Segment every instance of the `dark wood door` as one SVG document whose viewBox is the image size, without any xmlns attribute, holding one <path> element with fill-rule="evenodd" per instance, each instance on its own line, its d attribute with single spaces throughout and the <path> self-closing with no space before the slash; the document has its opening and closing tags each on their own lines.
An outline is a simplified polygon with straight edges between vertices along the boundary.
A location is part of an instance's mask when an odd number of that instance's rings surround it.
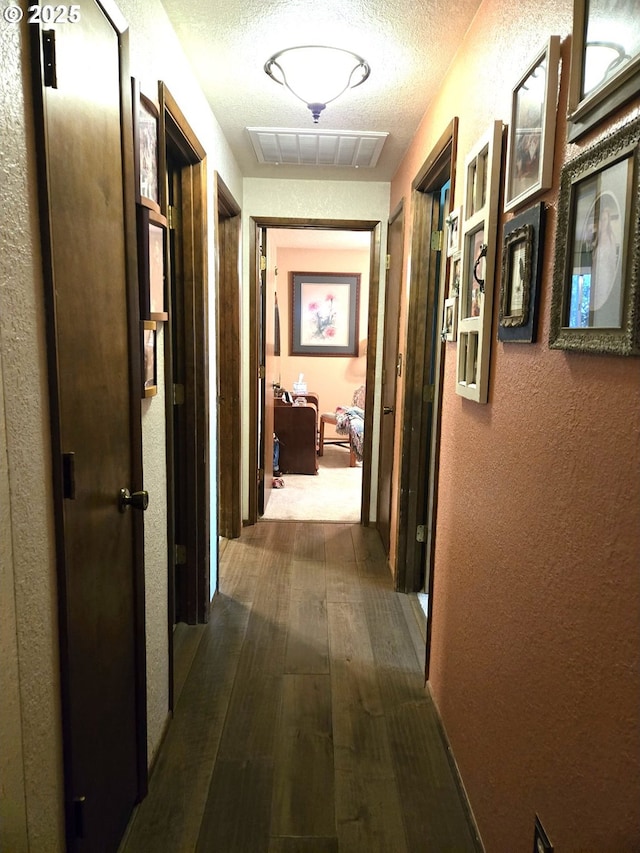
<svg viewBox="0 0 640 853">
<path fill-rule="evenodd" d="M 380 454 L 378 480 L 378 502 L 377 525 L 387 556 L 390 552 L 390 526 L 393 470 L 394 466 L 394 443 L 396 416 L 395 408 L 397 380 L 401 365 L 398 347 L 403 262 L 404 220 L 402 205 L 389 222 L 387 251 L 390 259 L 387 277 L 385 312 L 382 384 L 382 401 L 383 411 L 380 446 Z"/>
<path fill-rule="evenodd" d="M 139 423 L 141 385 L 139 329 L 131 285 L 131 265 L 125 238 L 135 223 L 125 213 L 123 138 L 132 139 L 121 127 L 121 107 L 131 113 L 120 77 L 121 36 L 97 4 L 89 0 L 82 5 L 80 22 L 54 27 L 54 37 L 34 32 L 36 122 L 41 132 L 42 205 L 43 251 L 48 294 L 49 347 L 59 573 L 61 655 L 68 849 L 105 853 L 116 850 L 134 806 L 144 789 L 146 768 L 141 527 L 141 513 L 120 503 L 120 489 L 141 489 L 141 445 Z M 48 46 L 43 63 L 38 40 L 55 38 L 55 89 L 47 65 L 54 54 Z"/>
</svg>

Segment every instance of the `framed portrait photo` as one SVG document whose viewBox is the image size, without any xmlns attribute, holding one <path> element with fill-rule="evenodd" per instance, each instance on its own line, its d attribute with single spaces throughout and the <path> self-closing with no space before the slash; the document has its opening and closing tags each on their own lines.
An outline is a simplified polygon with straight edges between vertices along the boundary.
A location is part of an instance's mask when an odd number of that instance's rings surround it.
<svg viewBox="0 0 640 853">
<path fill-rule="evenodd" d="M 445 298 L 443 312 L 443 323 L 441 335 L 442 339 L 446 341 L 457 341 L 457 296 Z"/>
<path fill-rule="evenodd" d="M 639 211 L 640 119 L 636 119 L 603 139 L 564 166 L 561 176 L 549 343 L 552 348 L 624 355 L 640 355 L 640 232 L 637 226 Z"/>
<path fill-rule="evenodd" d="M 573 32 L 571 46 L 571 67 L 568 110 L 568 140 L 573 141 L 595 126 L 616 109 L 637 95 L 640 90 L 640 16 L 636 0 L 574 0 Z"/>
<path fill-rule="evenodd" d="M 560 36 L 552 36 L 512 90 L 511 118 L 508 134 L 506 179 L 504 208 L 507 212 L 519 206 L 536 194 L 552 186 L 554 143 L 555 137 L 560 49 Z"/>
<path fill-rule="evenodd" d="M 165 302 L 165 269 L 167 226 L 166 218 L 154 210 L 142 205 L 137 206 L 138 223 L 138 256 L 141 316 L 146 320 L 163 321 L 169 320 Z"/>
<path fill-rule="evenodd" d="M 535 340 L 539 297 L 539 289 L 544 241 L 544 203 L 539 203 L 505 223 L 503 231 L 502 273 L 499 309 L 498 340 L 503 342 L 530 343 Z"/>
<path fill-rule="evenodd" d="M 291 355 L 329 356 L 358 356 L 358 343 L 360 274 L 291 272 Z"/>
<path fill-rule="evenodd" d="M 139 82 L 132 77 L 133 128 L 134 138 L 134 161 L 136 180 L 136 202 L 154 210 L 160 213 L 159 156 L 159 110 L 152 100 L 140 92 Z"/>
<path fill-rule="evenodd" d="M 447 228 L 447 256 L 450 257 L 461 250 L 461 233 L 462 211 L 460 207 L 450 212 L 446 220 Z"/>
</svg>

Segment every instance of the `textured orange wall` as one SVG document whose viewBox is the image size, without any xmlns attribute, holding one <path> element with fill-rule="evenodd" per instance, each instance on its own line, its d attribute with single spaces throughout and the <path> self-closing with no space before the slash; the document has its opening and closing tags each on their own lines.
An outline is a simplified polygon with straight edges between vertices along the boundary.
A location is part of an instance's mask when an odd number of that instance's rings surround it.
<svg viewBox="0 0 640 853">
<path fill-rule="evenodd" d="M 366 342 L 368 315 L 370 250 L 334 250 L 279 248 L 277 252 L 277 285 L 281 330 L 281 356 L 278 360 L 282 386 L 290 391 L 299 374 L 303 372 L 309 391 L 318 392 L 320 411 L 334 411 L 337 406 L 351 403 L 355 389 L 366 381 Z M 332 356 L 323 358 L 315 356 L 289 356 L 291 328 L 290 306 L 290 272 L 319 272 L 360 273 L 359 356 L 355 357 Z"/>
<path fill-rule="evenodd" d="M 407 224 L 411 222 L 410 183 L 453 116 L 459 116 L 458 179 L 454 204 L 461 203 L 464 155 L 495 117 L 508 123 L 511 88 L 552 33 L 563 38 L 554 189 L 542 197 L 549 205 L 537 344 L 507 345 L 496 342 L 494 317 L 489 403 L 483 407 L 455 395 L 455 344 L 446 346 L 431 666 L 431 687 L 449 737 L 488 853 L 531 853 L 535 812 L 539 814 L 558 853 L 638 851 L 640 844 L 640 359 L 550 352 L 547 345 L 559 174 L 562 163 L 592 141 L 595 135 L 567 147 L 565 121 L 572 8 L 571 0 L 524 0 L 516 7 L 508 0 L 486 0 L 462 45 L 438 99 L 431 107 L 393 183 L 391 209 L 405 197 Z M 614 120 L 623 121 L 640 113 L 640 99 L 619 112 Z"/>
</svg>

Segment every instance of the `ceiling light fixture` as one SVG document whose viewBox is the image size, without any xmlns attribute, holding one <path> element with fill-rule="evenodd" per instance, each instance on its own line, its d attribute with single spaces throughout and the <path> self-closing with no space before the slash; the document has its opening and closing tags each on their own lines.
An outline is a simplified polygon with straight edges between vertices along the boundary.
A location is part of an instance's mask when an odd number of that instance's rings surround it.
<svg viewBox="0 0 640 853">
<path fill-rule="evenodd" d="M 357 87 L 369 77 L 370 67 L 366 60 L 354 53 L 345 49 L 315 45 L 288 48 L 276 53 L 265 63 L 264 70 L 274 81 L 288 88 L 294 96 L 305 103 L 312 113 L 314 123 L 318 123 L 320 114 L 325 108 L 327 104 L 335 100 L 347 90 Z"/>
</svg>

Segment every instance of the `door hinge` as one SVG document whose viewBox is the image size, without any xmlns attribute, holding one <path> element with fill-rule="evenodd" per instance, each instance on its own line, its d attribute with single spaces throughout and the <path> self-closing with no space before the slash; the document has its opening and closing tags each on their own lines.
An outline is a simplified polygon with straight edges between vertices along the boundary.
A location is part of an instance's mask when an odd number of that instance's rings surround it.
<svg viewBox="0 0 640 853">
<path fill-rule="evenodd" d="M 86 800 L 85 796 L 74 797 L 73 804 L 73 830 L 75 838 L 84 839 L 84 808 Z"/>
<path fill-rule="evenodd" d="M 387 253 L 385 261 L 385 269 L 389 271 L 391 264 L 391 255 Z"/>
<path fill-rule="evenodd" d="M 425 543 L 425 524 L 418 524 L 416 530 L 416 541 L 420 543 Z"/>
<path fill-rule="evenodd" d="M 432 383 L 431 385 L 425 385 L 423 389 L 423 402 L 428 403 L 433 403 L 435 394 L 435 387 Z"/>
<path fill-rule="evenodd" d="M 63 499 L 75 500 L 76 496 L 75 473 L 75 452 L 62 453 L 63 493 Z"/>
<path fill-rule="evenodd" d="M 436 251 L 442 251 L 444 239 L 444 232 L 441 230 L 431 231 L 431 250 Z"/>
<path fill-rule="evenodd" d="M 187 550 L 185 545 L 175 544 L 175 551 L 174 562 L 176 566 L 182 565 L 186 565 L 187 561 Z"/>
<path fill-rule="evenodd" d="M 173 404 L 177 406 L 179 405 L 183 405 L 185 401 L 185 388 L 183 384 L 173 384 Z"/>
<path fill-rule="evenodd" d="M 265 365 L 260 365 L 258 369 L 258 378 L 261 379 L 265 379 L 266 375 L 266 372 Z"/>
<path fill-rule="evenodd" d="M 174 230 L 179 227 L 180 214 L 179 210 L 175 206 L 169 205 L 167 209 L 167 221 L 169 230 Z"/>
<path fill-rule="evenodd" d="M 264 255 L 260 255 L 260 271 L 265 271 L 267 267 L 267 260 L 265 256 Z"/>
<path fill-rule="evenodd" d="M 402 353 L 398 353 L 398 357 L 396 367 L 396 372 L 398 377 L 401 377 L 402 373 L 403 356 Z"/>
<path fill-rule="evenodd" d="M 43 67 L 43 82 L 45 87 L 57 88 L 56 50 L 55 41 L 55 32 L 52 30 L 42 31 Z"/>
<path fill-rule="evenodd" d="M 264 479 L 264 468 L 259 467 L 257 470 L 257 475 L 258 483 L 261 483 Z"/>
</svg>

